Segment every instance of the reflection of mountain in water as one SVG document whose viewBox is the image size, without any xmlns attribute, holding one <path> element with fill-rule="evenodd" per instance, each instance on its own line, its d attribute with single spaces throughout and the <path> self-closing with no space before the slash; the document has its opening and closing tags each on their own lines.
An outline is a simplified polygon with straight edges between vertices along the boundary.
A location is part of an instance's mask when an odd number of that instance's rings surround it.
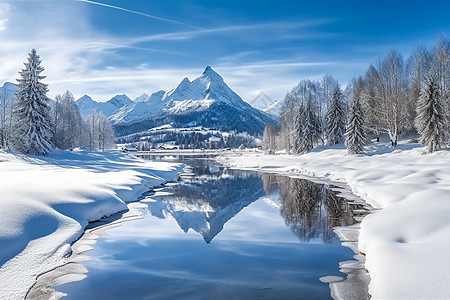
<svg viewBox="0 0 450 300">
<path fill-rule="evenodd" d="M 261 174 L 249 171 L 236 171 L 221 167 L 211 161 L 202 159 L 194 159 L 187 162 L 194 176 L 181 176 L 185 179 L 178 184 L 166 187 L 164 191 L 171 194 L 154 197 L 157 201 L 149 203 L 149 209 L 152 215 L 160 218 L 164 218 L 169 215 L 175 219 L 182 230 L 186 232 L 191 229 L 200 234 L 208 244 L 222 230 L 225 224 L 244 208 L 266 194 L 270 194 L 270 199 L 276 206 L 280 205 L 280 213 L 286 224 L 300 240 L 305 241 L 320 239 L 326 242 L 331 242 L 337 238 L 332 228 L 336 226 L 345 226 L 355 224 L 352 208 L 344 198 L 337 196 L 338 192 L 332 190 L 332 187 L 302 179 L 270 174 Z"/>
<path fill-rule="evenodd" d="M 331 227 L 338 226 L 346 226 L 356 223 L 354 219 L 352 210 L 345 199 L 337 196 L 337 192 L 331 190 L 327 185 L 315 183 L 307 180 L 267 174 L 263 174 L 262 177 L 266 191 L 273 191 L 277 186 L 280 190 L 280 200 L 281 204 L 280 213 L 284 219 L 287 226 L 297 235 L 300 240 L 307 241 L 319 238 L 326 242 L 331 242 L 336 236 Z"/>
<path fill-rule="evenodd" d="M 157 197 L 157 202 L 149 203 L 149 209 L 152 215 L 157 217 L 164 218 L 170 214 L 177 222 L 182 230 L 186 232 L 191 229 L 200 234 L 208 244 L 223 228 L 224 224 L 232 218 L 244 208 L 264 195 L 264 190 L 260 177 L 254 172 L 233 171 L 218 167 L 210 162 L 198 160 L 194 161 L 196 165 L 192 166 L 195 176 L 184 180 L 179 184 L 165 188 L 165 191 L 172 193 L 171 195 Z"/>
</svg>

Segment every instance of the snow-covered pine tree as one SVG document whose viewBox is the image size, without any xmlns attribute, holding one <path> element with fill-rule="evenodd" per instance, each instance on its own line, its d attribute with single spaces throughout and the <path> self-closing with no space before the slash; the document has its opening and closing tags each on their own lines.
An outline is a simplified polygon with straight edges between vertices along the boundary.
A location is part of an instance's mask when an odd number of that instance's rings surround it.
<svg viewBox="0 0 450 300">
<path fill-rule="evenodd" d="M 431 72 L 426 75 L 424 88 L 421 91 L 417 105 L 416 127 L 420 136 L 420 141 L 422 145 L 426 146 L 429 152 L 440 150 L 444 144 L 445 140 L 445 133 L 446 119 L 443 104 L 439 93 L 439 89 L 435 72 Z"/>
<path fill-rule="evenodd" d="M 18 83 L 17 99 L 16 106 L 14 113 L 15 131 L 15 138 L 14 147 L 21 152 L 42 155 L 47 155 L 53 147 L 52 142 L 53 128 L 51 116 L 51 109 L 49 104 L 49 100 L 46 94 L 48 90 L 47 85 L 41 82 L 46 76 L 39 75 L 45 70 L 41 65 L 40 57 L 33 48 L 29 54 L 26 64 L 24 62 L 25 68 L 19 71 L 21 78 L 17 79 Z"/>
<path fill-rule="evenodd" d="M 356 154 L 364 150 L 364 146 L 369 142 L 366 136 L 365 127 L 365 123 L 362 108 L 360 102 L 359 97 L 354 97 L 351 102 L 348 117 L 348 119 L 345 136 L 345 144 L 350 154 Z"/>
<path fill-rule="evenodd" d="M 343 100 L 343 95 L 339 85 L 337 84 L 334 88 L 328 106 L 326 116 L 327 143 L 327 144 L 332 145 L 337 144 L 344 139 L 345 127 L 346 123 L 345 104 Z"/>
</svg>

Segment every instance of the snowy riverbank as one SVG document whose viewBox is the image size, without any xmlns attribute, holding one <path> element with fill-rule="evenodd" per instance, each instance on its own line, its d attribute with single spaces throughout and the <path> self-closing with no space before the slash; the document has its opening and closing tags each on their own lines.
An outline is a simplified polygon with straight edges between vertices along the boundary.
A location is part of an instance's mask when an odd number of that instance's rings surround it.
<svg viewBox="0 0 450 300">
<path fill-rule="evenodd" d="M 369 271 L 371 278 L 369 290 L 374 299 L 450 299 L 450 260 L 447 255 L 450 251 L 450 217 L 450 151 L 441 151 L 431 154 L 424 154 L 424 149 L 415 144 L 401 144 L 396 148 L 386 147 L 382 144 L 371 147 L 366 154 L 356 155 L 348 155 L 345 147 L 341 144 L 333 147 L 321 147 L 303 155 L 269 155 L 250 153 L 220 157 L 220 162 L 236 167 L 295 174 L 299 173 L 346 182 L 355 194 L 362 197 L 372 206 L 381 210 L 365 218 L 362 223 L 359 240 L 359 250 L 366 254 L 366 267 Z"/>
<path fill-rule="evenodd" d="M 127 209 L 125 202 L 134 201 L 144 192 L 150 188 L 177 179 L 182 166 L 172 163 L 144 161 L 116 151 L 102 153 L 83 151 L 70 152 L 55 150 L 48 156 L 14 155 L 8 152 L 0 152 L 0 250 L 0 299 L 23 299 L 29 287 L 34 283 L 36 276 L 59 264 L 62 257 L 69 254 L 70 244 L 80 236 L 88 222 L 96 220 L 108 215 Z"/>
</svg>

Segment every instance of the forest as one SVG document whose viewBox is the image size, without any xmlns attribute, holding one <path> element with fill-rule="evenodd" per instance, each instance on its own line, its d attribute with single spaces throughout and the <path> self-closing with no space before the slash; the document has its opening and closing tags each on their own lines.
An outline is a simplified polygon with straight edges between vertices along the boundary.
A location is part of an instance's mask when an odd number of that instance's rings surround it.
<svg viewBox="0 0 450 300">
<path fill-rule="evenodd" d="M 261 145 L 269 154 L 281 150 L 296 154 L 307 152 L 320 145 L 332 145 L 344 141 L 349 153 L 360 153 L 371 140 L 378 141 L 382 132 L 388 135 L 392 146 L 396 147 L 400 137 L 415 136 L 431 152 L 444 148 L 448 142 L 450 103 L 450 40 L 442 35 L 430 49 L 419 45 L 414 49 L 409 57 L 405 58 L 397 50 L 391 50 L 375 64 L 370 65 L 363 75 L 353 78 L 344 90 L 332 75 L 325 75 L 321 81 L 303 80 L 286 95 L 281 109 L 279 126 L 266 125 Z"/>
</svg>

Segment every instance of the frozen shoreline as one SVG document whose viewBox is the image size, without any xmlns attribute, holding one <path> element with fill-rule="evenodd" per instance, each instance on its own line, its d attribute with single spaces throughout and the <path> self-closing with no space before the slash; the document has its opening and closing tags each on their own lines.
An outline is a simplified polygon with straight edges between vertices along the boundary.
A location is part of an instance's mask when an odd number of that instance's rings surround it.
<svg viewBox="0 0 450 300">
<path fill-rule="evenodd" d="M 353 156 L 347 154 L 346 149 L 341 144 L 331 147 L 320 147 L 304 155 L 267 155 L 260 153 L 248 153 L 218 157 L 220 162 L 233 167 L 292 174 L 303 174 L 315 177 L 322 177 L 348 184 L 354 194 L 361 197 L 369 204 L 381 210 L 368 216 L 362 221 L 358 247 L 361 252 L 366 254 L 366 266 L 371 277 L 369 291 L 374 299 L 450 299 L 450 271 L 450 261 L 448 257 L 450 246 L 448 239 L 450 235 L 450 204 L 448 197 L 450 190 L 450 151 L 441 151 L 431 154 L 424 154 L 424 149 L 415 144 L 402 144 L 395 148 L 387 147 L 382 144 L 373 145 L 366 154 Z"/>
<path fill-rule="evenodd" d="M 55 150 L 47 157 L 14 154 L 7 152 L 0 152 L 0 172 L 2 176 L 0 183 L 1 196 L 0 201 L 0 283 L 0 298 L 12 300 L 24 298 L 28 290 L 34 283 L 37 276 L 60 264 L 63 258 L 71 253 L 70 244 L 80 237 L 88 223 L 127 209 L 126 202 L 134 201 L 151 187 L 158 186 L 168 181 L 177 180 L 182 165 L 173 163 L 145 161 L 116 151 L 102 153 L 83 151 L 70 152 Z"/>
</svg>

